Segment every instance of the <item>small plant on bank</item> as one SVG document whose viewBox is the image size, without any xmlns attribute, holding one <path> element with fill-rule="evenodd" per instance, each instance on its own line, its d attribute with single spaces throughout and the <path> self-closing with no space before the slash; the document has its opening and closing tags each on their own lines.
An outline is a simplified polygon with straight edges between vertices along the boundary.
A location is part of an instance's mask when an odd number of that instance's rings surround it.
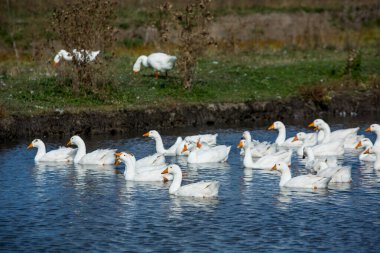
<svg viewBox="0 0 380 253">
<path fill-rule="evenodd" d="M 160 34 L 161 39 L 163 42 L 176 43 L 178 51 L 178 59 L 176 64 L 180 74 L 184 88 L 191 90 L 193 83 L 198 59 L 203 55 L 208 46 L 215 43 L 208 30 L 209 24 L 212 22 L 213 18 L 210 12 L 210 0 L 196 0 L 189 3 L 184 10 L 173 10 L 172 5 L 168 2 L 164 3 L 160 8 L 160 17 L 165 19 L 161 19 L 157 26 Z M 168 40 L 172 34 L 175 40 L 170 41 Z"/>
<path fill-rule="evenodd" d="M 77 93 L 81 90 L 97 93 L 99 88 L 108 82 L 103 78 L 106 70 L 104 57 L 97 57 L 94 63 L 87 60 L 88 52 L 100 50 L 102 56 L 106 49 L 111 46 L 115 39 L 115 33 L 111 23 L 113 18 L 113 14 L 115 6 L 114 2 L 105 0 L 74 0 L 55 10 L 52 17 L 51 26 L 58 39 L 62 44 L 65 50 L 71 53 L 74 49 L 81 52 L 84 60 L 80 60 L 73 56 L 71 76 L 73 92 Z"/>
</svg>

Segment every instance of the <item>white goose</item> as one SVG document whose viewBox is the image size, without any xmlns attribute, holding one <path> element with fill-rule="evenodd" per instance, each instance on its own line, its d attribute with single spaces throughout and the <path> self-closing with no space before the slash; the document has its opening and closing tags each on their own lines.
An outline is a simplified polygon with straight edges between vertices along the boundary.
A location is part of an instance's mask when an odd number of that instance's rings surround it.
<svg viewBox="0 0 380 253">
<path fill-rule="evenodd" d="M 150 67 L 154 69 L 155 71 L 155 77 L 158 78 L 159 74 L 159 72 L 165 73 L 167 76 L 167 72 L 173 68 L 176 60 L 177 58 L 174 56 L 168 55 L 164 53 L 153 53 L 148 56 L 143 55 L 139 57 L 138 58 L 135 63 L 133 67 L 133 70 L 136 75 L 139 72 L 141 68 L 141 64 L 145 66 L 146 67 Z"/>
<path fill-rule="evenodd" d="M 249 144 L 250 142 L 250 149 L 252 157 L 258 157 L 256 158 L 262 157 L 266 155 L 275 153 L 276 151 L 276 146 L 271 144 L 267 142 L 260 142 L 256 140 L 252 140 L 252 139 L 251 135 L 249 131 L 244 131 L 242 135 L 242 139 L 243 137 Z M 244 149 L 241 149 L 240 155 L 244 156 L 245 152 Z"/>
<path fill-rule="evenodd" d="M 73 49 L 72 54 L 63 49 L 59 51 L 54 58 L 54 66 L 57 66 L 61 60 L 62 58 L 67 61 L 73 61 L 73 55 L 77 61 L 80 62 L 90 62 L 95 60 L 100 51 L 94 51 L 82 50 L 78 51 L 75 49 Z"/>
<path fill-rule="evenodd" d="M 77 152 L 74 158 L 74 163 L 77 164 L 84 164 L 103 165 L 107 165 L 114 164 L 115 160 L 114 154 L 116 150 L 117 149 L 99 149 L 92 152 L 86 154 L 86 147 L 84 142 L 82 138 L 76 135 L 71 137 L 67 145 L 76 145 L 78 148 Z"/>
<path fill-rule="evenodd" d="M 165 157 L 165 156 L 161 154 L 155 153 L 155 154 L 144 157 L 136 161 L 136 167 L 138 168 L 151 166 L 155 166 L 164 165 L 166 164 Z"/>
<path fill-rule="evenodd" d="M 376 156 L 373 154 L 364 154 L 365 151 L 371 147 L 373 147 L 373 144 L 369 138 L 363 138 L 362 140 L 358 142 L 355 148 L 356 149 L 363 146 L 364 148 L 364 150 L 360 153 L 359 158 L 360 160 L 365 161 L 373 162 L 376 161 Z"/>
<path fill-rule="evenodd" d="M 182 141 L 182 137 L 178 137 L 176 141 L 169 149 L 165 149 L 163 143 L 162 139 L 159 133 L 155 130 L 150 130 L 150 131 L 144 134 L 143 136 L 146 137 L 150 137 L 154 139 L 156 143 L 156 151 L 158 154 L 162 154 L 168 156 L 175 156 L 178 145 L 180 145 Z"/>
<path fill-rule="evenodd" d="M 311 124 L 310 122 L 309 127 L 314 127 L 320 130 L 323 130 L 323 140 L 318 144 L 327 143 L 333 141 L 340 141 L 344 143 L 344 148 L 346 148 L 353 149 L 357 143 L 362 137 L 363 136 L 357 136 L 357 133 L 360 127 L 354 128 L 342 129 L 336 130 L 332 132 L 329 126 L 324 120 L 320 119 L 316 119 Z"/>
<path fill-rule="evenodd" d="M 245 150 L 244 158 L 243 163 L 244 167 L 249 168 L 268 169 L 268 170 L 272 168 L 274 164 L 275 164 L 280 161 L 284 161 L 287 163 L 291 163 L 291 159 L 292 151 L 281 151 L 271 154 L 266 155 L 260 158 L 256 161 L 254 162 L 249 152 L 250 147 L 250 143 L 243 139 L 242 139 L 238 145 L 237 147 L 240 148 L 244 148 Z"/>
<path fill-rule="evenodd" d="M 348 183 L 352 182 L 351 171 L 351 167 L 345 166 L 330 166 L 325 162 L 320 162 L 318 169 L 319 169 L 316 175 L 321 177 L 330 178 L 331 178 L 330 183 Z"/>
<path fill-rule="evenodd" d="M 380 147 L 380 125 L 378 124 L 373 124 L 364 131 L 369 132 L 373 132 L 375 133 L 377 137 L 375 142 L 374 145 L 375 146 L 376 146 Z"/>
<path fill-rule="evenodd" d="M 133 154 L 125 152 L 121 152 L 119 153 L 115 153 L 116 160 L 115 161 L 115 165 L 118 165 L 121 161 L 125 163 L 124 177 L 128 181 L 161 181 L 165 182 L 174 178 L 170 176 L 163 176 L 161 173 L 162 169 L 167 166 L 144 167 L 142 168 L 136 169 L 136 160 Z"/>
<path fill-rule="evenodd" d="M 173 195 L 188 197 L 198 197 L 202 198 L 217 197 L 219 189 L 219 182 L 215 181 L 201 181 L 196 183 L 188 184 L 184 186 L 181 186 L 182 180 L 182 172 L 179 166 L 175 164 L 170 164 L 166 169 L 162 171 L 162 174 L 166 174 L 168 173 L 173 175 L 174 177 L 173 181 L 169 189 L 169 193 Z"/>
<path fill-rule="evenodd" d="M 27 148 L 30 149 L 34 147 L 37 148 L 37 152 L 35 158 L 34 157 L 35 162 L 72 162 L 77 151 L 77 149 L 62 147 L 56 150 L 52 150 L 48 152 L 46 152 L 46 148 L 44 143 L 41 139 L 36 139 L 31 142 Z"/>
<path fill-rule="evenodd" d="M 189 153 L 187 162 L 190 163 L 197 163 L 195 164 L 204 163 L 216 163 L 223 162 L 227 161 L 231 146 L 221 145 L 220 145 L 213 147 L 202 148 L 200 143 L 198 141 L 197 145 L 193 145 Z M 185 143 L 184 147 L 183 152 L 187 151 L 188 147 Z"/>
<path fill-rule="evenodd" d="M 318 134 L 316 133 L 309 133 L 299 132 L 294 136 L 293 141 L 298 141 L 298 140 L 302 141 L 302 145 L 301 146 L 297 148 L 297 153 L 299 156 L 303 156 L 304 148 L 317 145 L 318 141 Z"/>
<path fill-rule="evenodd" d="M 367 149 L 364 153 L 365 154 L 375 154 L 376 158 L 375 162 L 374 163 L 374 167 L 376 170 L 380 170 L 380 147 L 374 145 L 374 146 Z"/>
<path fill-rule="evenodd" d="M 295 177 L 293 177 L 293 179 L 291 174 L 290 169 L 286 163 L 282 162 L 275 164 L 272 168 L 272 170 L 276 170 L 280 172 L 281 173 L 281 177 L 279 185 L 281 187 L 294 188 L 317 189 L 327 188 L 328 184 L 331 179 L 332 178 L 327 178 L 309 174 L 307 175 L 303 175 Z"/>
<path fill-rule="evenodd" d="M 184 138 L 185 141 L 192 142 L 198 142 L 205 143 L 210 146 L 215 145 L 216 145 L 217 141 L 217 138 L 218 134 L 201 134 L 203 135 L 198 135 L 188 136 Z"/>
<path fill-rule="evenodd" d="M 298 140 L 294 141 L 294 137 L 286 139 L 286 129 L 284 124 L 280 121 L 277 121 L 268 127 L 268 131 L 269 130 L 275 129 L 279 131 L 278 136 L 275 142 L 278 146 L 283 147 L 291 148 L 292 147 L 299 147 L 302 145 L 302 141 Z"/>
</svg>

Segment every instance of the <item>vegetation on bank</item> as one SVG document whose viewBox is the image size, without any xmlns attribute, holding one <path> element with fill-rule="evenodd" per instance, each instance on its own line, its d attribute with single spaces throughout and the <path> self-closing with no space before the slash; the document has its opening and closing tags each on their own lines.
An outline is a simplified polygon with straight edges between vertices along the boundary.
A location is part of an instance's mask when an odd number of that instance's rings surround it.
<svg viewBox="0 0 380 253">
<path fill-rule="evenodd" d="M 84 92 L 79 95 L 75 95 L 68 80 L 61 80 L 56 74 L 63 69 L 54 69 L 49 64 L 42 67 L 29 62 L 23 63 L 17 75 L 3 74 L 0 78 L 0 98 L 2 110 L 11 113 L 23 113 L 27 114 L 47 111 L 62 110 L 100 109 L 160 107 L 170 107 L 179 104 L 186 104 L 216 102 L 234 102 L 261 101 L 276 98 L 285 98 L 291 96 L 313 96 L 313 90 L 300 89 L 300 87 L 330 87 L 332 83 L 342 90 L 356 90 L 360 92 L 371 90 L 380 74 L 380 62 L 377 55 L 372 50 L 362 51 L 360 68 L 354 77 L 345 74 L 347 56 L 345 52 L 328 50 L 290 51 L 285 49 L 268 52 L 242 52 L 237 55 L 222 54 L 217 51 L 211 52 L 199 61 L 194 88 L 191 92 L 182 88 L 180 78 L 176 70 L 170 72 L 168 78 L 162 77 L 154 79 L 153 70 L 145 68 L 137 75 L 132 74 L 132 65 L 138 55 L 127 53 L 120 55 L 106 71 L 107 79 L 113 82 L 98 94 L 89 94 Z M 65 63 L 59 68 L 70 68 L 70 63 Z M 11 66 L 10 62 L 3 62 L 1 67 Z M 323 100 L 332 94 L 323 92 Z"/>
</svg>

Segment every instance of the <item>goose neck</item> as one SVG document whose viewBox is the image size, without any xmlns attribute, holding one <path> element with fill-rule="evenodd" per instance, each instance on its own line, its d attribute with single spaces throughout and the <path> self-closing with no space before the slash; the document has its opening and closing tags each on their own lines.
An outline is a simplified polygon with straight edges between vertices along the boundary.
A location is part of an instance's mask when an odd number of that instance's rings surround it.
<svg viewBox="0 0 380 253">
<path fill-rule="evenodd" d="M 279 184 L 281 188 L 282 187 L 292 178 L 291 174 L 290 169 L 285 169 L 287 170 L 283 170 L 281 173 L 281 177 L 280 182 Z"/>
<path fill-rule="evenodd" d="M 182 172 L 180 171 L 178 172 L 173 173 L 173 180 L 171 185 L 169 189 L 169 193 L 172 194 L 173 194 L 177 191 L 178 191 L 181 186 L 182 178 Z"/>
</svg>

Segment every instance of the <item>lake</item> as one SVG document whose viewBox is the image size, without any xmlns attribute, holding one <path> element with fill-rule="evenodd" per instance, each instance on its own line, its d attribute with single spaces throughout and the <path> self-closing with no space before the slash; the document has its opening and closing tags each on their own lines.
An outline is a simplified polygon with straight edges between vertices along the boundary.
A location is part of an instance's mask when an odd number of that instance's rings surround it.
<svg viewBox="0 0 380 253">
<path fill-rule="evenodd" d="M 380 171 L 375 171 L 371 163 L 361 163 L 358 158 L 359 150 L 350 151 L 338 159 L 344 164 L 352 166 L 352 184 L 331 184 L 327 190 L 309 191 L 295 191 L 279 189 L 279 172 L 245 169 L 237 147 L 243 130 L 250 130 L 254 139 L 273 141 L 277 136 L 277 131 L 268 131 L 263 128 L 256 130 L 246 129 L 203 129 L 201 133 L 218 133 L 218 144 L 233 145 L 227 163 L 187 166 L 186 157 L 167 157 L 167 162 L 179 164 L 186 175 L 183 184 L 210 179 L 220 181 L 219 198 L 210 200 L 175 197 L 168 194 L 169 183 L 152 183 L 126 182 L 123 175 L 114 172 L 125 169 L 123 164 L 116 169 L 112 166 L 36 165 L 33 159 L 37 149 L 29 150 L 25 149 L 32 140 L 21 140 L 16 143 L 0 145 L 0 250 L 7 252 L 23 251 L 34 252 L 77 252 L 81 251 L 106 252 L 297 252 L 377 252 L 380 241 Z M 100 148 L 116 148 L 120 151 L 132 151 L 138 159 L 155 152 L 154 140 L 142 137 L 135 138 L 98 136 L 84 137 L 88 151 Z M 299 157 L 293 151 L 292 176 L 308 173 Z M 289 137 L 300 131 L 311 131 L 298 126 L 287 127 Z M 166 135 L 162 137 L 166 146 L 173 143 L 177 137 Z M 47 150 L 63 145 L 68 141 L 69 137 L 61 143 L 48 142 Z M 361 132 L 373 122 L 360 122 Z M 374 141 L 375 135 L 371 132 L 366 135 Z M 187 130 L 187 134 L 197 134 L 195 130 Z M 343 125 L 333 125 L 331 129 L 337 129 Z"/>
</svg>

